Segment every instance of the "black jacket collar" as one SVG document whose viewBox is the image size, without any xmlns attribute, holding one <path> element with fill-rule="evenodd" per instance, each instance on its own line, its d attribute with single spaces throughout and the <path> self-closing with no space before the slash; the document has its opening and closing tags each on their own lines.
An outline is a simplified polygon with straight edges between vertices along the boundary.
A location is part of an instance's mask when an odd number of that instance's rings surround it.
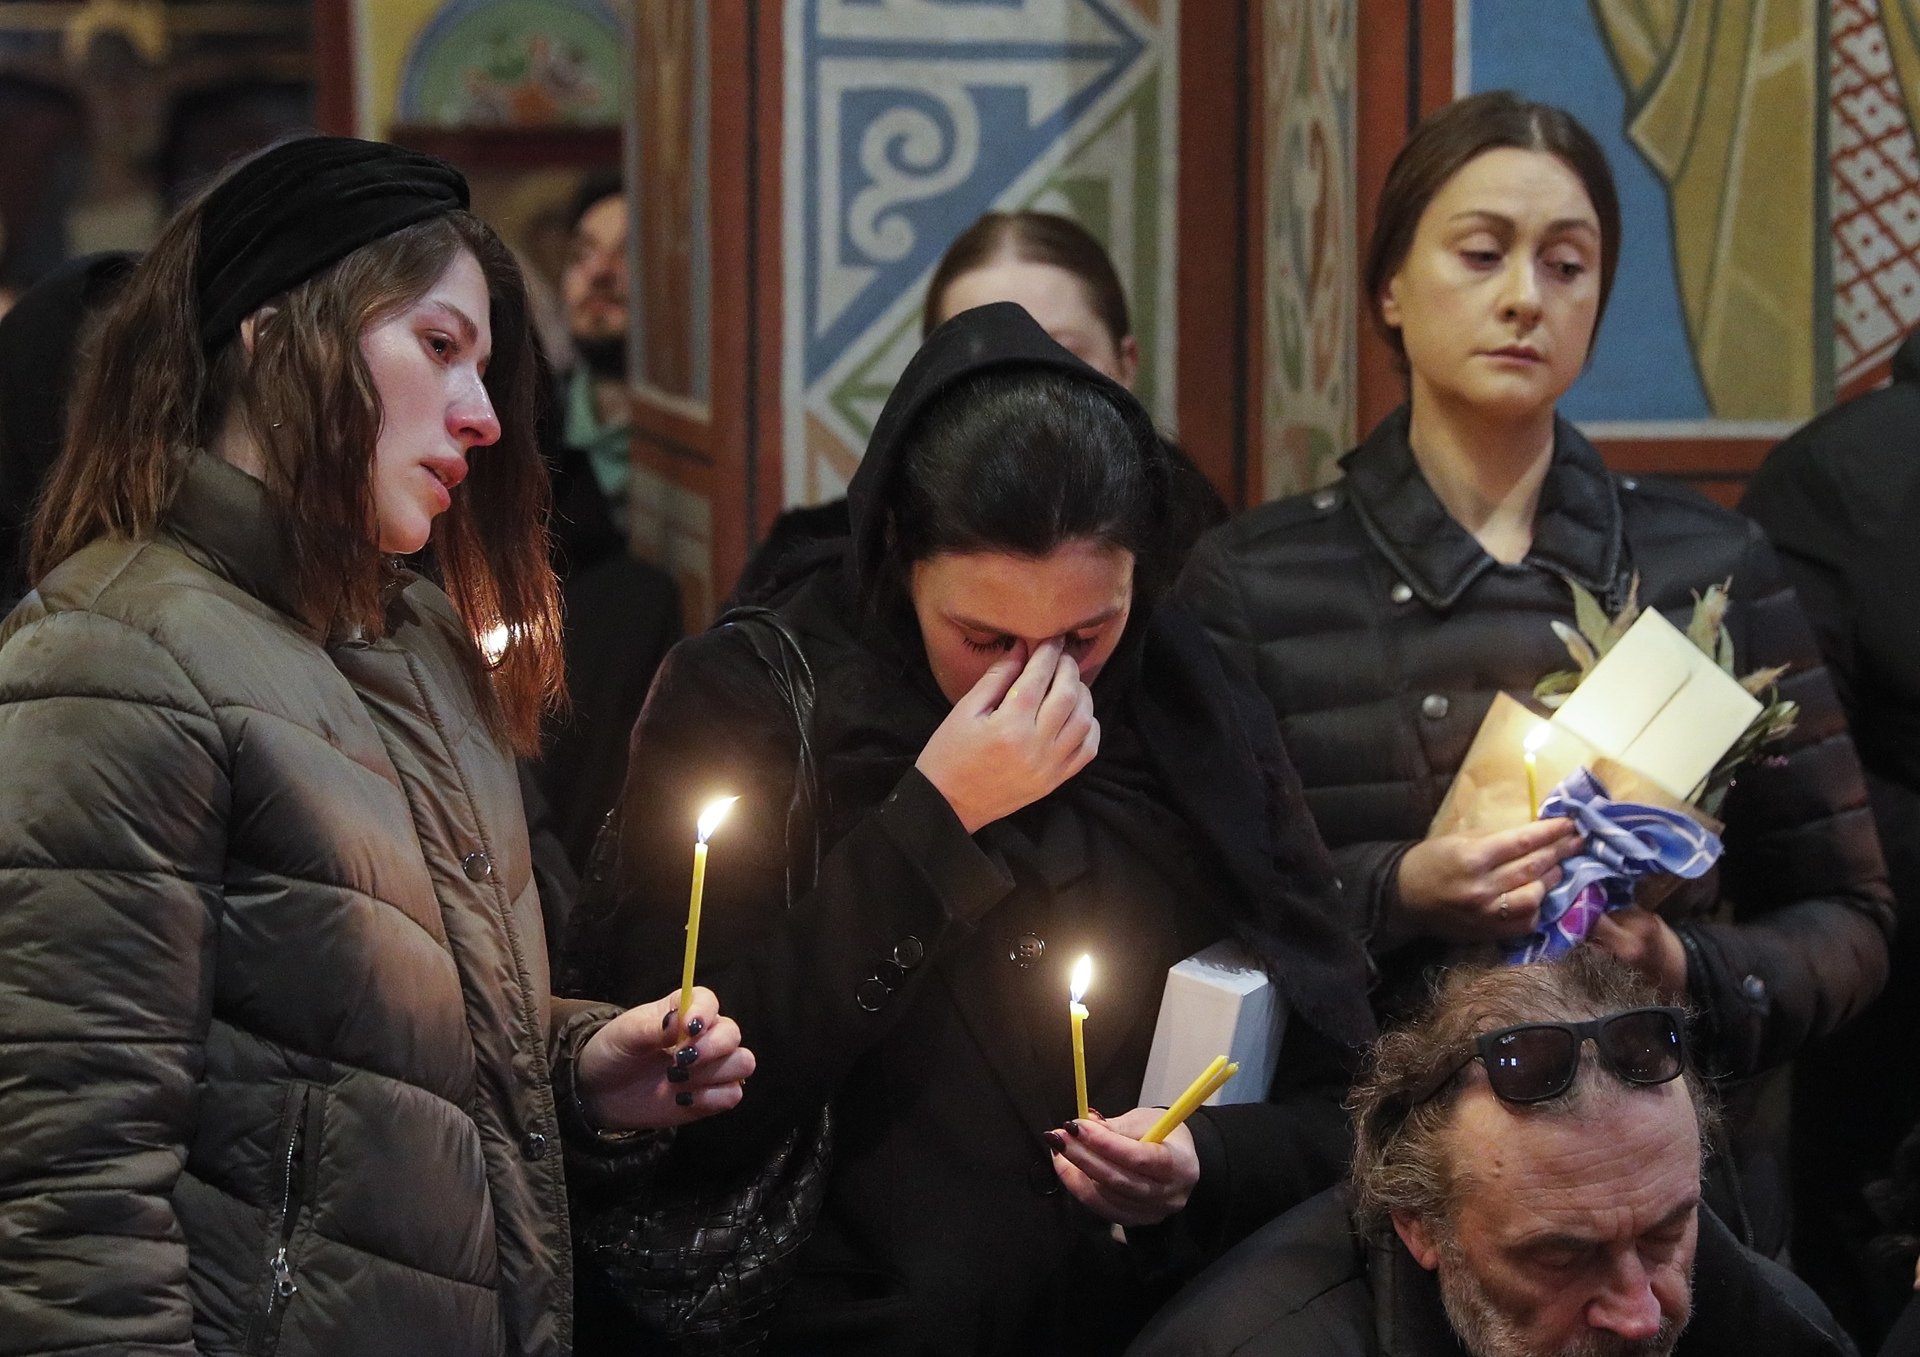
<svg viewBox="0 0 1920 1357">
<path fill-rule="evenodd" d="M 1432 608 L 1449 609 L 1480 576 L 1498 564 L 1446 510 L 1424 478 L 1408 444 L 1409 408 L 1402 405 L 1342 460 L 1348 493 L 1370 539 L 1419 598 Z M 1615 583 L 1622 557 L 1621 511 L 1612 478 L 1598 452 L 1569 422 L 1556 418 L 1554 455 L 1541 493 L 1528 561 L 1575 581 L 1596 594 L 1604 594 Z"/>
</svg>

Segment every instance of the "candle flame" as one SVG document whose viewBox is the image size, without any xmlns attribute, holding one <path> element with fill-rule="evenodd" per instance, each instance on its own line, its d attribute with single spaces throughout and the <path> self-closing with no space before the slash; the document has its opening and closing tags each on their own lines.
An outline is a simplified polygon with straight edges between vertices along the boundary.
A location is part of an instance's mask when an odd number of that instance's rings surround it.
<svg viewBox="0 0 1920 1357">
<path fill-rule="evenodd" d="M 1536 722 L 1534 727 L 1525 738 L 1523 742 L 1523 750 L 1529 754 L 1535 754 L 1546 744 L 1552 734 L 1549 724 L 1544 721 Z"/>
<path fill-rule="evenodd" d="M 1090 983 L 1092 966 L 1090 955 L 1083 955 L 1076 964 L 1070 977 L 1070 997 L 1075 1004 L 1081 1001 Z"/>
<path fill-rule="evenodd" d="M 717 829 L 733 805 L 739 799 L 736 795 L 717 799 L 707 804 L 698 817 L 697 830 L 699 843 L 706 843 Z"/>
</svg>

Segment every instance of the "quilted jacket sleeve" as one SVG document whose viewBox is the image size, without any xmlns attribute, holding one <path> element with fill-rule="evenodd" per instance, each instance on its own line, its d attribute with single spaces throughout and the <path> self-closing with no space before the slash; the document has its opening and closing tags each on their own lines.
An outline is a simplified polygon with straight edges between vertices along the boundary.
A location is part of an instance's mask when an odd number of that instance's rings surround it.
<svg viewBox="0 0 1920 1357">
<path fill-rule="evenodd" d="M 1729 618 L 1742 670 L 1786 664 L 1780 694 L 1800 704 L 1799 722 L 1780 752 L 1743 770 L 1723 808 L 1727 850 L 1722 869 L 1723 908 L 1713 917 L 1683 926 L 1691 966 L 1690 989 L 1709 1022 L 1712 1056 L 1726 1074 L 1749 1075 L 1782 1063 L 1860 1011 L 1886 983 L 1893 912 L 1886 874 L 1858 758 L 1810 628 L 1767 543 L 1755 528 L 1732 592 L 1736 610 Z"/>
<path fill-rule="evenodd" d="M 1202 536 L 1189 557 L 1176 589 L 1181 602 L 1200 620 L 1226 665 L 1265 693 L 1268 686 L 1261 682 L 1257 642 L 1249 622 L 1245 593 L 1249 571 L 1231 557 L 1231 527 Z M 1344 915 L 1356 937 L 1374 942 L 1383 924 L 1397 912 L 1398 865 L 1413 840 L 1359 841 L 1329 847 Z"/>
<path fill-rule="evenodd" d="M 67 611 L 27 621 L 0 650 L 0 1127 L 0 1354 L 190 1353 L 193 1347 L 187 1252 L 170 1198 L 186 1157 L 209 1017 L 230 795 L 225 746 L 209 706 L 170 655 L 148 635 L 97 614 Z"/>
</svg>

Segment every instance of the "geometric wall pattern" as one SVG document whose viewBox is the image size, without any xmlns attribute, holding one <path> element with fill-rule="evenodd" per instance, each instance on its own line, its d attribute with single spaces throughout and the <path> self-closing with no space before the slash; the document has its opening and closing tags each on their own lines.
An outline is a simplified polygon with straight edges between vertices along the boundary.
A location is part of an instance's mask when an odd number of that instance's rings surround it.
<svg viewBox="0 0 1920 1357">
<path fill-rule="evenodd" d="M 1260 496 L 1270 500 L 1323 484 L 1338 475 L 1336 460 L 1354 443 L 1357 285 L 1354 137 L 1355 0 L 1267 0 L 1264 11 L 1264 125 L 1268 142 L 1264 171 L 1264 284 L 1259 290 L 1264 357 L 1261 383 Z"/>
<path fill-rule="evenodd" d="M 783 491 L 788 506 L 843 494 L 881 405 L 918 342 L 925 284 L 947 243 L 986 210 L 1036 207 L 1076 217 L 1107 245 L 1127 289 L 1143 359 L 1138 392 L 1164 426 L 1173 411 L 1177 0 L 788 0 L 783 137 Z"/>
</svg>

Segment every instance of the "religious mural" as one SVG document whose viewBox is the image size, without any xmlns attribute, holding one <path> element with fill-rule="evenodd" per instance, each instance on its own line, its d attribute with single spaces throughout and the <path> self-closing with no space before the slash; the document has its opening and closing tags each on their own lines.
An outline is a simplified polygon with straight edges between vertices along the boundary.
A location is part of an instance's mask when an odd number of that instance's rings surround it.
<svg viewBox="0 0 1920 1357">
<path fill-rule="evenodd" d="M 395 125 L 434 128 L 604 126 L 620 124 L 624 95 L 624 40 L 621 16 L 609 0 L 356 0 L 354 7 L 359 131 L 378 138 Z"/>
<path fill-rule="evenodd" d="M 1173 310 L 1177 0 L 788 0 L 784 120 L 785 503 L 813 502 L 842 493 L 890 387 L 919 341 L 921 304 L 928 276 L 948 242 L 985 210 L 1039 208 L 1075 216 L 1108 246 L 1127 290 L 1143 358 L 1139 392 L 1162 425 L 1172 425 L 1175 328 Z"/>
<path fill-rule="evenodd" d="M 1261 390 L 1260 498 L 1272 499 L 1327 482 L 1338 474 L 1336 459 L 1353 444 L 1357 253 L 1355 237 L 1354 102 L 1356 0 L 1268 0 L 1264 10 L 1264 124 L 1269 139 L 1264 168 L 1265 277 L 1259 290 L 1264 356 Z"/>
<path fill-rule="evenodd" d="M 1920 318 L 1920 177 L 1909 92 L 1920 90 L 1920 0 L 1740 0 L 1712 5 L 1673 0 L 1540 0 L 1526 5 L 1460 1 L 1456 52 L 1462 89 L 1511 88 L 1570 107 L 1605 144 L 1622 188 L 1624 239 L 1619 280 L 1590 371 L 1567 397 L 1565 412 L 1606 432 L 1708 433 L 1752 424 L 1754 433 L 1787 428 L 1883 372 L 1891 349 Z"/>
</svg>

